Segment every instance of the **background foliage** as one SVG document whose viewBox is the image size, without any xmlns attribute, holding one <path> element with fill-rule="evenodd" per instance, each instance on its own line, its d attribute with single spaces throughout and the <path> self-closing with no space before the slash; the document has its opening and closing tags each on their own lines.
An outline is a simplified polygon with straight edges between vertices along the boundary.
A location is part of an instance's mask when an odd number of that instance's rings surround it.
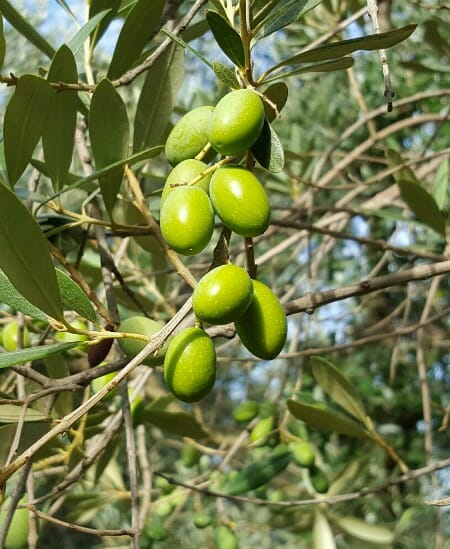
<svg viewBox="0 0 450 549">
<path fill-rule="evenodd" d="M 17 320 L 20 350 L 0 353 L 0 480 L 3 495 L 0 546 L 17 504 L 27 507 L 28 547 L 172 546 L 187 547 L 361 547 L 368 544 L 402 548 L 444 547 L 449 538 L 448 506 L 449 324 L 448 186 L 450 141 L 449 108 L 449 9 L 441 2 L 379 1 L 379 24 L 383 37 L 377 37 L 365 2 L 348 0 L 312 1 L 170 1 L 12 2 L 0 0 L 3 28 L 0 43 L 3 120 L 0 195 L 0 321 L 4 329 Z M 159 368 L 128 365 L 115 343 L 100 366 L 88 367 L 120 320 L 139 313 L 168 323 L 172 329 L 193 323 L 188 311 L 191 286 L 209 269 L 220 226 L 203 254 L 182 260 L 158 239 L 160 191 L 170 170 L 162 149 L 169 130 L 182 114 L 199 105 L 214 105 L 229 89 L 251 82 L 277 105 L 281 115 L 266 107 L 274 132 L 271 155 L 254 169 L 270 194 L 273 221 L 264 235 L 254 239 L 258 278 L 268 284 L 282 301 L 289 320 L 289 338 L 280 357 L 268 362 L 253 358 L 242 346 L 231 325 L 212 329 L 220 366 L 214 391 L 197 405 L 180 404 L 168 394 Z M 238 15 L 248 6 L 255 35 L 251 70 L 244 55 L 248 40 Z M 386 47 L 394 96 L 393 111 L 388 110 L 379 47 Z M 244 265 L 251 257 L 241 238 L 232 236 L 229 252 L 233 262 Z M 315 464 L 307 466 L 292 451 L 304 440 L 313 451 Z M 254 401 L 246 421 L 235 421 L 243 401 Z"/>
</svg>

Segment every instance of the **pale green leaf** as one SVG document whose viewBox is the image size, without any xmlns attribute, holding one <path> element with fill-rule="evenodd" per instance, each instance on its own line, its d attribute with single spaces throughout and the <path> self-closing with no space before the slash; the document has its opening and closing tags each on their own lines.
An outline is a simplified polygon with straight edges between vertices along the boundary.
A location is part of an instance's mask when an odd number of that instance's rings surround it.
<svg viewBox="0 0 450 549">
<path fill-rule="evenodd" d="M 90 35 L 102 21 L 110 12 L 112 10 L 104 10 L 97 14 L 93 17 L 89 19 L 85 25 L 83 25 L 75 35 L 68 43 L 67 45 L 74 55 L 76 55 L 84 43 L 89 37 Z"/>
<path fill-rule="evenodd" d="M 20 294 L 6 276 L 0 271 L 0 303 L 4 303 L 13 309 L 33 318 L 45 321 L 47 321 L 47 317 L 43 312 L 33 305 L 25 298 Z"/>
<path fill-rule="evenodd" d="M 282 171 L 284 167 L 284 153 L 281 141 L 269 122 L 266 119 L 259 137 L 256 142 L 252 145 L 251 150 L 252 154 L 261 165 L 272 173 L 278 173 Z"/>
<path fill-rule="evenodd" d="M 22 415 L 22 406 L 13 404 L 0 404 L 0 423 L 17 423 Z M 41 413 L 29 407 L 28 407 L 25 414 L 24 419 L 26 422 L 35 421 L 49 421 L 50 419 L 48 416 Z"/>
<path fill-rule="evenodd" d="M 53 93 L 49 112 L 42 137 L 42 141 L 46 168 L 53 183 L 55 190 L 60 190 L 67 180 L 73 153 L 76 123 L 78 97 L 76 92 L 67 91 L 60 93 Z M 75 60 L 71 50 L 64 44 L 55 54 L 47 77 L 49 82 L 59 82 L 76 83 L 78 78 Z"/>
<path fill-rule="evenodd" d="M 312 73 L 320 73 L 331 72 L 348 69 L 353 66 L 354 62 L 352 57 L 343 57 L 336 60 L 333 60 L 317 63 L 307 65 L 299 69 L 293 71 L 281 73 L 275 77 L 264 80 L 267 82 L 271 82 L 282 78 L 283 79 L 293 76 L 297 76 L 301 74 Z"/>
<path fill-rule="evenodd" d="M 75 311 L 84 318 L 94 323 L 97 323 L 97 317 L 91 302 L 88 297 L 75 281 L 62 271 L 56 268 L 56 274 L 60 291 L 63 304 L 66 309 Z"/>
<path fill-rule="evenodd" d="M 449 201 L 450 188 L 449 187 L 449 162 L 447 156 L 440 164 L 436 172 L 433 183 L 433 197 L 438 207 L 441 211 L 446 209 Z"/>
<path fill-rule="evenodd" d="M 323 0 L 281 0 L 276 3 L 276 11 L 272 11 L 267 18 L 267 21 L 262 28 L 261 37 L 267 36 L 287 26 L 318 5 Z"/>
<path fill-rule="evenodd" d="M 312 372 L 317 382 L 323 390 L 326 393 L 337 403 L 349 413 L 364 424 L 366 421 L 367 413 L 358 393 L 347 378 L 330 362 L 318 356 L 313 356 L 311 359 Z"/>
<path fill-rule="evenodd" d="M 209 433 L 204 428 L 193 416 L 184 412 L 173 412 L 150 406 L 143 409 L 141 417 L 140 415 L 141 422 L 148 422 L 159 428 L 174 434 L 195 439 L 200 439 L 208 437 Z"/>
<path fill-rule="evenodd" d="M 3 26 L 3 18 L 0 13 L 0 70 L 2 69 L 5 57 L 6 49 L 6 43 L 4 35 Z"/>
<path fill-rule="evenodd" d="M 333 533 L 327 518 L 320 510 L 316 510 L 315 515 L 312 534 L 313 540 L 313 549 L 335 549 L 336 545 L 334 539 Z"/>
<path fill-rule="evenodd" d="M 231 89 L 239 89 L 240 86 L 235 73 L 233 69 L 217 61 L 213 61 L 212 68 L 218 79 Z"/>
<path fill-rule="evenodd" d="M 159 29 L 161 16 L 165 4 L 165 0 L 153 0 L 150 2 L 147 0 L 138 0 L 129 13 L 120 32 L 113 54 L 111 62 L 108 70 L 107 77 L 112 80 L 118 78 L 131 67 L 131 66 L 137 59 L 153 33 Z"/>
<path fill-rule="evenodd" d="M 133 151 L 135 152 L 160 144 L 175 104 L 177 94 L 184 78 L 184 50 L 173 43 L 151 68 L 147 72 L 141 91 L 136 111 L 134 126 Z"/>
<path fill-rule="evenodd" d="M 245 68 L 245 56 L 244 49 L 240 35 L 229 23 L 226 19 L 216 12 L 211 10 L 206 10 L 206 19 L 214 37 L 218 45 L 231 61 L 240 68 Z"/>
<path fill-rule="evenodd" d="M 58 354 L 84 344 L 78 340 L 77 342 L 71 342 L 33 347 L 10 352 L 0 353 L 0 369 L 10 367 L 15 365 L 33 361 L 45 358 L 51 355 Z"/>
<path fill-rule="evenodd" d="M 36 307 L 57 320 L 63 319 L 63 309 L 55 272 L 48 249 L 47 241 L 42 232 L 40 226 L 20 200 L 13 192 L 0 182 L 0 248 L 2 252 L 0 256 L 0 266 L 17 290 Z"/>
<path fill-rule="evenodd" d="M 9 181 L 12 186 L 16 183 L 26 168 L 31 159 L 35 147 L 43 133 L 53 94 L 56 93 L 45 80 L 33 75 L 24 75 L 18 79 L 16 88 L 6 108 L 3 131 L 4 135 L 5 157 Z"/>
<path fill-rule="evenodd" d="M 374 544 L 389 545 L 393 543 L 394 539 L 394 532 L 387 528 L 386 527 L 370 524 L 360 519 L 353 517 L 338 517 L 334 516 L 333 521 L 345 532 L 349 535 L 359 540 Z"/>
</svg>

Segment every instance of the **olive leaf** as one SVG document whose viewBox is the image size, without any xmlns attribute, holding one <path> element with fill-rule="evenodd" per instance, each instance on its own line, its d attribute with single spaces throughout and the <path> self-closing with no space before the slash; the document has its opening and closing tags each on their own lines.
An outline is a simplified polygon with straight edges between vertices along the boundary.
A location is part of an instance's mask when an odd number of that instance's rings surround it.
<svg viewBox="0 0 450 549">
<path fill-rule="evenodd" d="M 279 82 L 272 84 L 267 88 L 263 92 L 264 96 L 272 103 L 276 106 L 276 107 L 277 113 L 269 103 L 265 101 L 263 102 L 265 111 L 266 117 L 269 123 L 273 121 L 276 118 L 277 114 L 281 112 L 287 101 L 288 97 L 288 89 L 287 85 L 283 82 Z"/>
<path fill-rule="evenodd" d="M 116 15 L 120 6 L 120 0 L 91 0 L 89 4 L 89 20 L 93 19 L 100 13 L 107 10 L 107 14 L 102 19 L 100 23 L 96 25 L 91 34 L 90 48 L 91 54 L 96 45 L 106 31 Z"/>
<path fill-rule="evenodd" d="M 447 156 L 440 164 L 435 176 L 433 183 L 433 197 L 438 207 L 442 212 L 447 206 L 450 194 L 449 183 L 450 176 L 449 167 L 449 161 Z"/>
<path fill-rule="evenodd" d="M 59 287 L 63 304 L 66 309 L 75 311 L 84 318 L 94 323 L 97 323 L 97 316 L 91 302 L 85 292 L 81 289 L 79 285 L 60 269 L 56 269 L 56 274 Z"/>
<path fill-rule="evenodd" d="M 372 544 L 379 544 L 385 546 L 390 546 L 394 540 L 394 532 L 386 527 L 372 524 L 358 518 L 349 516 L 343 517 L 333 516 L 332 519 L 335 524 L 347 534 L 362 541 Z"/>
<path fill-rule="evenodd" d="M 213 61 L 212 66 L 214 72 L 219 80 L 227 86 L 232 89 L 239 89 L 240 87 L 239 83 L 236 77 L 234 70 L 221 63 L 217 61 Z"/>
<path fill-rule="evenodd" d="M 244 49 L 240 35 L 236 31 L 225 18 L 215 11 L 207 10 L 206 13 L 206 19 L 217 43 L 222 50 L 234 64 L 241 68 L 245 68 L 245 56 Z"/>
<path fill-rule="evenodd" d="M 5 57 L 6 49 L 6 43 L 4 35 L 3 24 L 3 19 L 1 15 L 0 16 L 0 70 L 2 69 Z"/>
<path fill-rule="evenodd" d="M 39 309 L 32 304 L 20 294 L 6 276 L 6 275 L 0 272 L 0 303 L 4 303 L 13 309 L 33 318 L 45 321 L 47 321 L 47 316 Z"/>
<path fill-rule="evenodd" d="M 23 405 L 7 404 L 0 404 L 0 423 L 17 423 L 22 416 L 23 412 Z M 28 422 L 33 421 L 48 421 L 50 420 L 49 416 L 28 407 L 25 413 L 24 421 Z"/>
<path fill-rule="evenodd" d="M 68 48 L 72 51 L 73 55 L 76 55 L 84 43 L 95 29 L 101 22 L 112 10 L 108 9 L 102 11 L 94 16 L 88 20 L 86 24 L 82 26 L 69 42 L 67 43 Z"/>
<path fill-rule="evenodd" d="M 261 38 L 269 35 L 287 26 L 318 5 L 323 0 L 281 0 L 274 3 L 275 5 L 272 10 L 266 20 L 267 22 L 263 25 L 259 34 Z"/>
<path fill-rule="evenodd" d="M 184 412 L 174 412 L 162 409 L 158 407 L 149 405 L 143 409 L 140 416 L 140 422 L 144 423 L 148 422 L 161 429 L 180 436 L 196 439 L 206 438 L 210 435 L 199 422 L 195 418 L 195 417 Z"/>
<path fill-rule="evenodd" d="M 78 340 L 77 342 L 71 342 L 47 345 L 22 349 L 12 352 L 0 353 L 0 369 L 10 367 L 15 365 L 33 361 L 47 357 L 56 354 L 58 354 L 84 344 Z"/>
<path fill-rule="evenodd" d="M 318 509 L 315 512 L 312 532 L 313 544 L 313 549 L 335 549 L 336 545 L 331 527 L 327 518 L 323 513 L 323 512 Z"/>
<path fill-rule="evenodd" d="M 263 167 L 273 173 L 278 173 L 282 171 L 284 167 L 284 153 L 281 141 L 269 122 L 265 119 L 263 127 L 257 141 L 252 145 L 251 150 L 252 154 L 261 165 Z"/>
</svg>

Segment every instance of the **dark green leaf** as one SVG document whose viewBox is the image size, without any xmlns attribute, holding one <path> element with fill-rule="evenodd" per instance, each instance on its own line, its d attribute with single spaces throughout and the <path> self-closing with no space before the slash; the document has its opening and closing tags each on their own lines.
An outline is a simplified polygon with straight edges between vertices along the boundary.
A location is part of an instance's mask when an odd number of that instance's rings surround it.
<svg viewBox="0 0 450 549">
<path fill-rule="evenodd" d="M 6 404 L 2 404 L 0 407 L 0 423 L 17 423 L 22 416 L 22 405 Z M 28 407 L 25 414 L 24 419 L 26 422 L 35 421 L 46 421 L 51 419 L 47 416 L 33 409 Z M 0 361 L 2 357 L 0 354 Z"/>
<path fill-rule="evenodd" d="M 263 167 L 274 173 L 278 173 L 282 171 L 284 167 L 284 153 L 282 145 L 276 133 L 266 119 L 263 128 L 259 137 L 255 144 L 250 148 L 253 155 Z"/>
<path fill-rule="evenodd" d="M 177 94 L 184 78 L 184 50 L 173 43 L 148 71 L 140 94 L 135 117 L 134 128 L 133 151 L 137 152 L 149 147 L 155 146 L 160 144 L 173 110 Z"/>
<path fill-rule="evenodd" d="M 95 48 L 95 46 L 103 35 L 116 15 L 121 3 L 121 0 L 91 0 L 89 7 L 89 20 L 93 19 L 97 14 L 108 9 L 108 14 L 104 17 L 100 23 L 95 29 L 91 36 L 91 43 L 90 47 L 91 51 Z"/>
<path fill-rule="evenodd" d="M 439 209 L 434 199 L 417 181 L 406 180 L 397 181 L 402 198 L 415 215 L 417 219 L 445 238 L 446 224 L 446 219 Z"/>
<path fill-rule="evenodd" d="M 119 94 L 109 80 L 103 79 L 96 87 L 92 98 L 89 116 L 89 129 L 92 150 L 97 169 L 107 167 L 127 157 L 129 141 L 129 124 L 125 105 Z M 116 200 L 116 196 L 120 186 L 123 174 L 123 167 L 111 171 L 106 175 L 99 177 L 100 186 L 107 210 L 111 214 Z"/>
<path fill-rule="evenodd" d="M 68 43 L 67 45 L 74 55 L 76 55 L 84 43 L 95 29 L 108 14 L 112 10 L 104 10 L 88 20 L 88 22 L 82 27 L 79 30 L 75 35 Z"/>
<path fill-rule="evenodd" d="M 52 58 L 55 52 L 55 50 L 40 34 L 31 24 L 29 24 L 11 4 L 8 0 L 0 0 L 0 12 L 3 16 L 11 25 L 31 43 L 50 58 Z"/>
<path fill-rule="evenodd" d="M 208 438 L 209 434 L 204 428 L 193 416 L 183 412 L 173 412 L 150 406 L 147 406 L 142 412 L 141 421 L 151 423 L 159 428 L 174 434 L 195 439 Z"/>
<path fill-rule="evenodd" d="M 234 64 L 241 68 L 245 68 L 245 56 L 244 49 L 240 35 L 236 31 L 229 23 L 228 21 L 215 11 L 207 10 L 206 13 L 206 18 L 209 26 L 217 43 L 222 50 Z"/>
<path fill-rule="evenodd" d="M 46 81 L 33 75 L 25 75 L 19 78 L 15 91 L 7 106 L 4 121 L 4 135 L 5 157 L 9 181 L 12 187 L 21 176 L 31 159 L 35 147 L 43 132 L 52 99 L 54 92 Z"/>
<path fill-rule="evenodd" d="M 162 11 L 165 4 L 165 0 L 153 0 L 150 2 L 147 0 L 138 0 L 129 13 L 122 28 L 117 41 L 107 75 L 108 79 L 116 79 L 126 72 L 137 59 L 144 47 L 152 36 L 159 28 Z"/>
<path fill-rule="evenodd" d="M 3 19 L 0 13 L 0 70 L 2 69 L 5 57 L 6 49 L 6 43 L 4 35 L 3 26 Z"/>
<path fill-rule="evenodd" d="M 219 62 L 215 61 L 212 64 L 212 68 L 218 79 L 231 89 L 239 89 L 240 86 L 235 74 L 234 70 Z"/>
<path fill-rule="evenodd" d="M 226 480 L 221 490 L 224 494 L 238 495 L 255 489 L 267 483 L 286 468 L 290 461 L 291 457 L 291 451 L 276 451 L 270 455 L 254 462 L 230 478 Z"/>
<path fill-rule="evenodd" d="M 63 304 L 66 309 L 75 311 L 84 318 L 94 323 L 97 323 L 97 317 L 94 309 L 88 297 L 78 284 L 62 271 L 56 268 L 56 274 L 60 291 Z"/>
<path fill-rule="evenodd" d="M 78 342 L 72 342 L 48 345 L 23 349 L 11 352 L 0 353 L 0 368 L 4 368 L 40 359 L 69 350 L 78 346 L 83 345 L 83 342 L 76 341 Z"/>
<path fill-rule="evenodd" d="M 287 101 L 288 95 L 288 89 L 287 85 L 283 82 L 279 82 L 269 86 L 264 92 L 264 94 L 276 107 L 276 111 L 271 105 L 264 101 L 264 106 L 266 117 L 268 122 L 272 122 L 280 112 L 281 112 Z"/>
<path fill-rule="evenodd" d="M 53 93 L 48 116 L 42 137 L 42 141 L 46 168 L 52 180 L 55 190 L 60 190 L 67 180 L 69 168 L 72 160 L 77 112 L 77 92 L 68 92 Z M 75 60 L 71 50 L 64 44 L 56 53 L 49 70 L 48 77 L 48 82 L 59 82 L 76 83 L 78 78 Z"/>
<path fill-rule="evenodd" d="M 273 67 L 268 71 L 269 73 L 282 66 L 304 63 L 315 63 L 345 56 L 355 51 L 360 50 L 369 51 L 388 48 L 404 40 L 410 36 L 418 25 L 409 25 L 396 30 L 378 34 L 336 42 L 301 53 L 284 60 Z"/>
<path fill-rule="evenodd" d="M 282 0 L 276 3 L 277 11 L 272 11 L 267 19 L 267 23 L 262 28 L 261 37 L 267 36 L 270 34 L 287 26 L 321 3 L 321 0 Z"/>
<path fill-rule="evenodd" d="M 54 268 L 48 249 L 47 241 L 42 232 L 40 226 L 20 200 L 13 192 L 0 182 L 0 267 L 5 273 L 18 291 L 36 307 L 57 320 L 63 319 L 63 309 Z"/>
<path fill-rule="evenodd" d="M 344 415 L 319 403 L 315 404 L 305 403 L 297 400 L 289 399 L 287 402 L 288 408 L 292 415 L 305 422 L 309 426 L 321 430 L 339 433 L 359 438 L 371 439 L 369 433 L 358 423 Z"/>
<path fill-rule="evenodd" d="M 438 207 L 441 211 L 446 209 L 448 203 L 450 191 L 449 190 L 449 165 L 448 158 L 445 158 L 440 164 L 435 176 L 433 183 L 433 196 L 436 203 Z"/>
<path fill-rule="evenodd" d="M 33 305 L 19 293 L 6 276 L 0 271 L 0 303 L 3 303 L 9 306 L 13 309 L 33 318 L 45 321 L 47 321 L 47 316 L 40 310 Z"/>
<path fill-rule="evenodd" d="M 3 467 L 9 455 L 9 452 L 15 436 L 17 429 L 17 425 L 13 424 L 8 424 L 0 427 L 0 440 L 3 442 L 0 445 L 0 467 Z"/>
<path fill-rule="evenodd" d="M 378 544 L 386 546 L 390 546 L 394 540 L 394 532 L 391 530 L 383 526 L 374 525 L 355 517 L 343 517 L 333 516 L 333 522 L 337 524 L 343 531 L 352 537 L 371 544 Z"/>
<path fill-rule="evenodd" d="M 357 392 L 346 377 L 330 362 L 320 357 L 314 355 L 311 359 L 312 372 L 317 382 L 323 390 L 326 393 L 337 403 L 362 423 L 364 424 L 366 420 L 367 414 L 363 404 Z"/>
</svg>

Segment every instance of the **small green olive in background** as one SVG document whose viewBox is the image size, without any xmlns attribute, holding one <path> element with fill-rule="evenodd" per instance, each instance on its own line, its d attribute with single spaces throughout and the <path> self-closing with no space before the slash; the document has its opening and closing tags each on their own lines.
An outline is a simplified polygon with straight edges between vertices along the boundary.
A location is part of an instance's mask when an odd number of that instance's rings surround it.
<svg viewBox="0 0 450 549">
<path fill-rule="evenodd" d="M 19 326 L 17 320 L 13 320 L 3 327 L 3 346 L 7 352 L 11 352 L 17 350 L 18 342 Z M 30 344 L 29 333 L 28 328 L 24 325 L 23 332 L 23 348 L 28 347 Z"/>
<path fill-rule="evenodd" d="M 236 422 L 245 423 L 250 421 L 256 417 L 259 412 L 260 408 L 259 404 L 255 401 L 244 401 L 236 406 L 232 411 L 232 415 Z"/>
</svg>

